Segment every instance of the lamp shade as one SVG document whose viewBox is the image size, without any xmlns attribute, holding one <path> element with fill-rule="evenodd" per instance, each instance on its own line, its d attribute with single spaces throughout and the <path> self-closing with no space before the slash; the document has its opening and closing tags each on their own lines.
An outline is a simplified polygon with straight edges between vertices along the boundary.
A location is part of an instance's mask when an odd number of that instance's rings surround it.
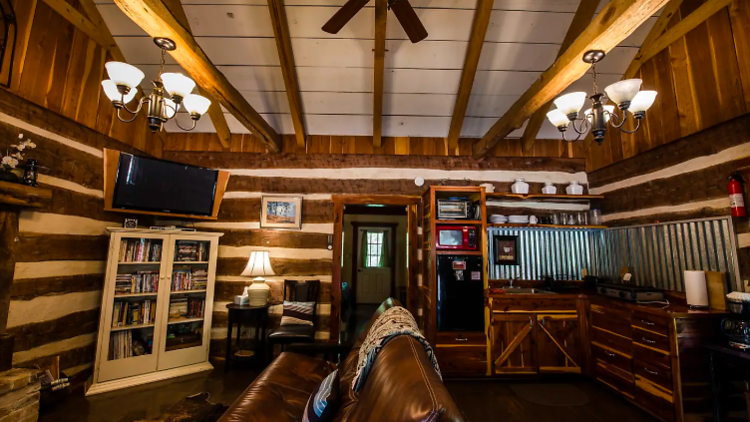
<svg viewBox="0 0 750 422">
<path fill-rule="evenodd" d="M 567 115 L 558 109 L 555 109 L 547 113 L 547 117 L 554 126 L 559 128 L 567 126 L 569 122 Z"/>
<path fill-rule="evenodd" d="M 641 79 L 630 79 L 626 80 L 620 81 L 608 86 L 605 91 L 609 99 L 618 105 L 632 101 L 640 89 L 642 83 Z"/>
<path fill-rule="evenodd" d="M 163 109 L 163 113 L 166 118 L 168 119 L 172 119 L 175 115 L 178 107 L 175 102 L 170 99 L 164 97 L 164 101 L 165 105 Z"/>
<path fill-rule="evenodd" d="M 112 101 L 121 101 L 125 104 L 129 103 L 135 96 L 137 92 L 137 89 L 131 89 L 129 93 L 123 97 L 121 93 L 119 92 L 115 83 L 111 80 L 103 80 L 102 83 L 102 87 L 104 91 L 108 98 Z"/>
<path fill-rule="evenodd" d="M 584 92 L 574 92 L 562 96 L 554 100 L 554 103 L 559 110 L 563 113 L 567 115 L 576 114 L 580 111 L 584 104 L 587 97 L 587 94 Z"/>
<path fill-rule="evenodd" d="M 184 98 L 191 93 L 195 86 L 195 82 L 191 79 L 179 73 L 165 73 L 161 75 L 161 79 L 167 92 L 171 96 L 177 96 Z"/>
<path fill-rule="evenodd" d="M 145 75 L 142 71 L 135 67 L 126 63 L 118 62 L 109 62 L 105 64 L 110 79 L 117 85 L 124 85 L 131 89 L 131 90 L 139 86 Z"/>
<path fill-rule="evenodd" d="M 606 112 L 604 115 L 605 123 L 608 123 L 611 117 L 611 116 L 614 112 L 615 107 L 612 105 L 603 105 L 603 107 Z M 593 120 L 592 109 L 589 109 L 585 110 L 584 115 L 590 122 Z"/>
<path fill-rule="evenodd" d="M 185 97 L 183 102 L 186 110 L 191 114 L 196 114 L 201 115 L 205 114 L 210 106 L 211 102 L 210 100 L 200 95 L 190 94 Z"/>
<path fill-rule="evenodd" d="M 252 251 L 246 267 L 241 274 L 241 276 L 253 276 L 260 277 L 272 275 L 275 275 L 271 266 L 268 251 Z"/>
<path fill-rule="evenodd" d="M 629 108 L 632 113 L 643 112 L 647 111 L 653 104 L 655 100 L 657 93 L 656 91 L 639 91 L 633 99 Z"/>
</svg>

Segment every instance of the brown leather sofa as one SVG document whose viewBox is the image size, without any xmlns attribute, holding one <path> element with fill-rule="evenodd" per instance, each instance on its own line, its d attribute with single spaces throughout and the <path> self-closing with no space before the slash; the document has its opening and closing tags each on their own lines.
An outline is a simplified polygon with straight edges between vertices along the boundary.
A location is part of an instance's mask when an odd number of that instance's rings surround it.
<svg viewBox="0 0 750 422">
<path fill-rule="evenodd" d="M 355 374 L 359 349 L 370 327 L 376 318 L 388 308 L 399 305 L 395 299 L 388 299 L 380 306 L 340 367 L 341 373 L 341 407 L 333 420 L 340 422 L 464 422 L 463 417 L 449 393 L 433 368 L 427 355 L 418 341 L 408 336 L 400 336 L 389 342 L 381 351 L 363 389 L 355 394 L 350 388 Z M 288 352 L 284 352 L 250 385 L 221 418 L 218 422 L 300 422 L 310 395 L 324 378 L 335 369 L 334 365 L 321 359 Z"/>
</svg>

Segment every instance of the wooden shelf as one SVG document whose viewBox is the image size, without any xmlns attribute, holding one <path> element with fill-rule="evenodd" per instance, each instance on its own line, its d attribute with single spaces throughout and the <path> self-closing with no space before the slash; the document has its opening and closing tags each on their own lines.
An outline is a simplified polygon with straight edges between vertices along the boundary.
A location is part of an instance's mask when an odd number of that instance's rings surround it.
<svg viewBox="0 0 750 422">
<path fill-rule="evenodd" d="M 206 265 L 210 263 L 207 261 L 174 261 L 173 265 Z"/>
<path fill-rule="evenodd" d="M 208 291 L 204 289 L 205 290 L 184 290 L 174 291 L 170 292 L 170 295 L 193 294 L 191 293 L 205 293 Z"/>
<path fill-rule="evenodd" d="M 160 265 L 161 263 L 162 262 L 146 261 L 144 262 L 118 262 L 118 265 Z"/>
<path fill-rule="evenodd" d="M 456 250 L 440 250 L 435 252 L 438 255 L 457 255 L 478 256 L 482 256 L 484 252 L 480 251 L 476 251 Z"/>
<path fill-rule="evenodd" d="M 487 199 L 500 199 L 512 201 L 530 201 L 575 203 L 586 203 L 592 200 L 599 199 L 603 199 L 604 195 L 577 195 L 557 194 L 553 195 L 543 194 L 525 194 L 527 195 L 508 193 L 487 193 L 486 195 Z"/>
<path fill-rule="evenodd" d="M 168 321 L 168 325 L 178 324 L 187 323 L 200 322 L 204 320 L 204 318 L 200 317 L 202 318 L 189 318 L 171 319 Z"/>
<path fill-rule="evenodd" d="M 52 195 L 52 191 L 48 189 L 27 186 L 22 184 L 0 181 L 0 204 L 11 205 L 23 207 L 38 208 L 44 207 L 51 201 Z"/>
<path fill-rule="evenodd" d="M 137 329 L 154 327 L 155 324 L 135 324 L 131 325 L 127 325 L 114 327 L 111 327 L 110 331 L 112 332 L 130 330 Z"/>
<path fill-rule="evenodd" d="M 436 220 L 435 223 L 437 225 L 482 225 L 483 223 L 482 221 L 478 220 Z"/>
<path fill-rule="evenodd" d="M 119 294 L 115 294 L 115 299 L 124 298 L 130 298 L 147 297 L 151 297 L 156 296 L 159 294 L 156 292 L 143 292 L 141 293 Z"/>
<path fill-rule="evenodd" d="M 529 224 L 512 224 L 508 223 L 504 224 L 499 224 L 494 223 L 490 224 L 487 224 L 487 227 L 498 227 L 521 228 L 544 228 L 567 229 L 604 229 L 609 228 L 606 226 L 598 226 L 570 225 L 557 225 L 537 224 L 533 225 Z"/>
</svg>

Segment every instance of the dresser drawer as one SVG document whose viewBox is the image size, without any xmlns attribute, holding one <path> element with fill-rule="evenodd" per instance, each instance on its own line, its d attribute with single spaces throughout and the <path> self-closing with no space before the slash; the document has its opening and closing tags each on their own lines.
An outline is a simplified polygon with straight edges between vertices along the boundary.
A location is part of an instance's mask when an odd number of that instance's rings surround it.
<svg viewBox="0 0 750 422">
<path fill-rule="evenodd" d="M 473 375 L 480 376 L 487 374 L 487 351 L 486 346 L 442 346 L 438 345 L 434 350 L 441 372 L 445 375 Z"/>
<path fill-rule="evenodd" d="M 634 363 L 634 371 L 637 384 L 642 383 L 645 385 L 651 383 L 659 387 L 653 387 L 656 388 L 661 387 L 665 392 L 670 394 L 673 390 L 672 371 L 661 366 L 652 364 L 635 358 Z"/>
<path fill-rule="evenodd" d="M 592 342 L 592 353 L 594 358 L 599 361 L 608 365 L 613 366 L 620 370 L 625 374 L 629 374 L 632 379 L 632 358 L 629 354 L 618 351 L 595 342 Z"/>
<path fill-rule="evenodd" d="M 454 344 L 475 345 L 486 345 L 487 340 L 485 334 L 482 332 L 438 332 L 436 335 L 436 344 L 449 344 L 456 345 Z"/>
<path fill-rule="evenodd" d="M 635 390 L 635 402 L 640 406 L 664 421 L 669 422 L 673 422 L 675 415 L 673 403 L 651 393 L 636 385 Z"/>
<path fill-rule="evenodd" d="M 632 341 L 629 337 L 625 337 L 599 327 L 591 327 L 591 340 L 603 345 L 628 354 L 632 356 Z"/>
<path fill-rule="evenodd" d="M 592 326 L 617 334 L 624 337 L 629 337 L 631 334 L 631 313 L 626 311 L 606 308 L 598 305 L 591 305 L 590 317 Z"/>
<path fill-rule="evenodd" d="M 660 350 L 669 353 L 670 350 L 669 337 L 663 336 L 634 326 L 632 329 L 632 336 L 633 342 L 646 347 Z"/>
<path fill-rule="evenodd" d="M 632 325 L 641 329 L 647 331 L 667 337 L 669 337 L 669 318 L 659 316 L 644 312 L 634 311 L 632 318 Z"/>
<path fill-rule="evenodd" d="M 632 399 L 634 396 L 634 381 L 624 378 L 615 371 L 613 371 L 605 364 L 598 362 L 594 369 L 594 375 L 597 380 L 625 396 Z"/>
<path fill-rule="evenodd" d="M 654 364 L 658 364 L 668 370 L 671 370 L 671 357 L 668 352 L 642 345 L 643 344 L 634 341 L 633 346 L 634 353 L 633 356 L 636 359 Z"/>
</svg>

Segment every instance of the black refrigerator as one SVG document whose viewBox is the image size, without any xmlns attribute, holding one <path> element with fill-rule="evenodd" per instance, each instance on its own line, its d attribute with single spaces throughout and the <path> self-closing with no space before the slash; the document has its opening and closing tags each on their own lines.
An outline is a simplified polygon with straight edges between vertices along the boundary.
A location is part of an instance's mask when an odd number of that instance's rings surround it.
<svg viewBox="0 0 750 422">
<path fill-rule="evenodd" d="M 437 331 L 484 331 L 484 286 L 483 277 L 484 273 L 482 256 L 457 255 L 441 255 L 437 257 Z"/>
</svg>

